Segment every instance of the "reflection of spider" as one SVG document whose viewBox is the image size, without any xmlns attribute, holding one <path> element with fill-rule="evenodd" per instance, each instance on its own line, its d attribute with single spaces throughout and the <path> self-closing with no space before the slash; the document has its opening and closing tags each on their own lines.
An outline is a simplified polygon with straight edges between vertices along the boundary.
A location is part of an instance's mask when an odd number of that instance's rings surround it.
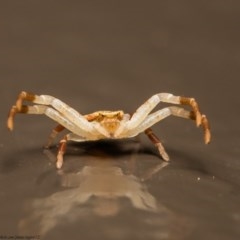
<svg viewBox="0 0 240 240">
<path fill-rule="evenodd" d="M 58 174 L 62 189 L 49 195 L 39 198 L 35 198 L 28 202 L 26 213 L 19 223 L 18 227 L 20 235 L 26 235 L 30 230 L 40 233 L 41 236 L 45 235 L 61 224 L 62 218 L 64 218 L 64 225 L 73 222 L 84 222 L 85 225 L 93 217 L 103 217 L 99 223 L 102 224 L 101 231 L 103 234 L 106 225 L 104 221 L 108 217 L 115 217 L 116 219 L 125 212 L 126 208 L 130 211 L 134 209 L 156 214 L 151 221 L 156 221 L 157 214 L 159 214 L 159 218 L 156 229 L 151 229 L 151 231 L 172 232 L 168 229 L 176 226 L 172 222 L 178 220 L 178 216 L 165 207 L 149 190 L 144 182 L 159 174 L 161 170 L 167 166 L 169 162 L 160 162 L 156 161 L 154 165 L 150 164 L 151 167 L 146 167 L 146 171 L 141 172 L 137 164 L 135 154 L 129 158 L 121 158 L 125 161 L 120 161 L 110 155 L 106 155 L 106 153 L 100 149 L 100 157 L 88 157 L 81 167 L 75 167 L 73 171 L 69 171 L 60 170 Z M 47 149 L 44 152 L 50 160 L 55 158 L 51 151 Z M 41 180 L 49 185 L 48 179 L 44 179 L 47 175 L 45 171 L 44 176 Z M 124 205 L 126 199 L 131 205 Z M 86 227 L 82 223 L 81 227 Z"/>
<path fill-rule="evenodd" d="M 154 95 L 138 108 L 132 116 L 120 110 L 118 111 L 99 111 L 86 115 L 82 115 L 78 112 L 60 100 L 54 97 L 46 95 L 37 95 L 25 92 L 21 92 L 18 97 L 16 104 L 11 108 L 7 123 L 9 129 L 13 130 L 13 119 L 16 113 L 39 114 L 44 114 L 60 124 L 51 133 L 47 146 L 49 147 L 56 135 L 64 129 L 68 129 L 71 133 L 68 134 L 61 140 L 56 163 L 57 168 L 61 168 L 63 161 L 63 157 L 66 147 L 66 142 L 69 140 L 80 142 L 103 139 L 112 139 L 131 138 L 143 132 L 145 132 L 152 142 L 155 144 L 164 160 L 168 161 L 169 158 L 160 141 L 150 128 L 153 125 L 165 118 L 171 115 L 188 119 L 191 119 L 196 121 L 197 126 L 203 125 L 205 143 L 209 143 L 210 139 L 210 134 L 209 125 L 206 116 L 201 114 L 197 103 L 194 98 L 189 98 L 177 96 L 167 93 L 161 93 Z M 173 106 L 167 107 L 150 114 L 153 109 L 160 102 L 164 102 L 174 104 L 188 105 L 192 107 L 192 112 L 179 107 Z M 33 106 L 21 105 L 24 100 L 35 103 Z"/>
</svg>

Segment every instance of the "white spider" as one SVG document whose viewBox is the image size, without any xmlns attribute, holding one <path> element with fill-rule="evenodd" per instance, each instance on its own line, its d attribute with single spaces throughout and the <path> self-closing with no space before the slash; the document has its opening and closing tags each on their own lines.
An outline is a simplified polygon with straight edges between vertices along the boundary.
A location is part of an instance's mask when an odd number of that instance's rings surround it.
<svg viewBox="0 0 240 240">
<path fill-rule="evenodd" d="M 66 147 L 66 142 L 70 140 L 80 142 L 97 140 L 102 139 L 115 139 L 130 138 L 136 136 L 142 132 L 145 132 L 149 138 L 155 145 L 158 149 L 160 154 L 165 161 L 170 160 L 163 146 L 158 138 L 153 132 L 150 127 L 165 118 L 171 115 L 188 119 L 195 120 L 197 126 L 203 125 L 204 133 L 204 139 L 206 144 L 210 142 L 211 135 L 207 118 L 200 113 L 198 105 L 194 98 L 189 98 L 177 96 L 167 93 L 163 93 L 155 94 L 139 107 L 133 115 L 127 114 L 120 110 L 118 111 L 98 111 L 84 116 L 57 98 L 47 95 L 37 95 L 23 91 L 19 95 L 15 105 L 11 108 L 8 119 L 7 125 L 10 130 L 13 130 L 13 120 L 16 113 L 37 114 L 44 114 L 60 124 L 57 127 L 53 129 L 46 147 L 50 146 L 53 140 L 59 132 L 66 128 L 70 131 L 60 142 L 56 165 L 58 169 L 62 167 L 63 161 L 63 157 Z M 175 104 L 188 105 L 192 107 L 192 112 L 176 106 L 167 107 L 152 113 L 151 112 L 156 105 L 161 102 Z M 21 104 L 25 100 L 36 104 L 31 106 Z"/>
</svg>

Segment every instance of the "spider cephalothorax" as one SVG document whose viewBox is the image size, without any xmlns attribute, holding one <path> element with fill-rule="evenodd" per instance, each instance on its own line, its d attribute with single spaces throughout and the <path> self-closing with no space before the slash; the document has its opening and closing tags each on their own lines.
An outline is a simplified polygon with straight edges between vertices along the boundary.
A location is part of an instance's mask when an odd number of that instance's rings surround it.
<svg viewBox="0 0 240 240">
<path fill-rule="evenodd" d="M 121 122 L 122 121 L 124 116 L 124 112 L 120 110 L 118 111 L 99 111 L 89 114 L 85 116 L 88 121 L 91 122 L 98 122 L 105 130 L 105 135 L 114 138 L 115 136 L 116 131 L 119 127 Z"/>
<path fill-rule="evenodd" d="M 205 115 L 201 114 L 197 103 L 194 98 L 188 98 L 174 95 L 167 93 L 163 93 L 155 94 L 137 109 L 135 113 L 131 115 L 120 110 L 118 111 L 98 111 L 84 116 L 57 98 L 47 95 L 37 95 L 25 92 L 21 92 L 18 97 L 15 105 L 11 108 L 7 123 L 8 129 L 13 130 L 13 120 L 16 113 L 37 114 L 44 114 L 60 124 L 57 127 L 53 129 L 46 147 L 49 147 L 58 133 L 65 129 L 70 131 L 60 142 L 56 165 L 58 169 L 61 168 L 66 147 L 66 142 L 70 140 L 80 142 L 111 138 L 117 139 L 134 137 L 143 132 L 145 133 L 158 149 L 160 154 L 165 161 L 170 160 L 165 150 L 158 137 L 155 135 L 150 127 L 158 122 L 171 115 L 195 121 L 197 126 L 202 125 L 204 132 L 204 142 L 209 144 L 211 136 L 208 121 Z M 160 102 L 164 102 L 179 105 L 188 105 L 193 109 L 190 111 L 183 109 L 185 108 L 174 106 L 166 107 L 155 112 L 151 113 L 152 111 Z M 35 105 L 22 105 L 23 101 L 35 103 Z"/>
</svg>

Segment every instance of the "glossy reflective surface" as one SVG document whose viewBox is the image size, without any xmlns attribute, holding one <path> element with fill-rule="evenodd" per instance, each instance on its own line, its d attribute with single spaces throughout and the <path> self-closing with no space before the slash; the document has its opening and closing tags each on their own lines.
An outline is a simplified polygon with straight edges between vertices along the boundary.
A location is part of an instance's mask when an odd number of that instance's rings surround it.
<svg viewBox="0 0 240 240">
<path fill-rule="evenodd" d="M 144 1 L 91 3 L 87 1 L 79 3 L 49 2 L 17 1 L 3 4 L 0 11 L 1 25 L 0 89 L 1 105 L 0 126 L 1 130 L 0 159 L 0 237 L 21 236 L 45 239 L 200 239 L 234 240 L 240 238 L 240 196 L 239 95 L 239 37 L 238 28 L 240 5 L 237 1 L 211 1 L 194 3 L 189 1 L 150 1 L 147 5 Z M 42 148 L 55 124 L 43 116 L 17 116 L 13 133 L 8 132 L 5 125 L 7 113 L 21 89 L 40 94 L 50 94 L 61 99 L 84 114 L 99 110 L 123 110 L 131 113 L 150 96 L 158 92 L 168 92 L 197 98 L 202 111 L 209 117 L 214 141 L 208 146 L 203 145 L 202 129 L 197 129 L 192 122 L 171 117 L 154 126 L 154 131 L 162 140 L 171 160 L 168 165 L 162 161 L 154 147 L 143 134 L 140 138 L 123 141 L 106 141 L 87 144 L 69 143 L 63 168 L 60 172 L 55 169 L 55 161 L 58 139 L 52 149 L 46 150 Z M 166 105 L 160 104 L 157 109 Z"/>
</svg>

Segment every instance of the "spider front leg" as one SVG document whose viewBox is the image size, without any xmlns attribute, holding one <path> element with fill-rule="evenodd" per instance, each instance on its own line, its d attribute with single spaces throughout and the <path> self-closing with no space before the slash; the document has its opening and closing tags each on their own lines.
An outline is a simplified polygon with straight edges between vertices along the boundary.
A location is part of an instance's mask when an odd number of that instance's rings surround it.
<svg viewBox="0 0 240 240">
<path fill-rule="evenodd" d="M 138 135 L 140 133 L 145 131 L 145 132 L 153 143 L 157 146 L 160 154 L 163 158 L 164 160 L 168 161 L 169 159 L 168 155 L 165 155 L 166 153 L 160 141 L 154 133 L 149 128 L 156 123 L 162 120 L 171 115 L 187 119 L 190 119 L 195 121 L 196 119 L 195 113 L 192 111 L 188 111 L 182 108 L 173 106 L 172 107 L 168 107 L 160 110 L 149 115 L 139 126 L 132 130 L 128 132 L 129 135 L 134 136 Z M 204 140 L 206 144 L 210 142 L 211 136 L 208 121 L 205 115 L 201 115 L 200 124 L 202 125 L 204 132 Z"/>
<path fill-rule="evenodd" d="M 23 104 L 22 106 L 23 101 L 26 101 L 38 104 L 39 105 L 44 105 L 54 109 L 55 110 L 66 119 L 73 124 L 78 128 L 78 132 L 81 132 L 81 136 L 90 137 L 94 137 L 94 134 L 97 133 L 97 132 L 94 127 L 90 122 L 88 122 L 86 118 L 75 110 L 60 100 L 52 96 L 46 95 L 37 95 L 23 91 L 19 95 L 16 102 L 16 105 L 12 107 L 13 111 L 10 111 L 10 120 L 12 119 L 13 120 L 14 115 L 19 112 L 23 113 L 21 109 L 22 109 Z M 9 129 L 11 129 L 12 131 L 13 126 L 13 122 L 12 120 L 12 124 L 8 125 Z"/>
<path fill-rule="evenodd" d="M 179 107 L 171 106 L 172 107 L 167 107 L 151 114 L 137 127 L 130 132 L 131 135 L 136 135 L 144 131 L 153 125 L 167 117 L 171 115 L 187 119 L 196 120 L 195 112 L 191 111 L 188 111 L 184 109 Z M 205 115 L 201 115 L 200 121 L 200 125 L 202 125 L 204 132 L 204 142 L 207 144 L 211 141 L 211 136 L 209 124 L 207 119 Z"/>
<path fill-rule="evenodd" d="M 198 105 L 194 98 L 190 98 L 178 96 L 168 93 L 159 93 L 154 95 L 150 98 L 136 110 L 136 112 L 132 115 L 131 119 L 127 122 L 125 127 L 122 133 L 122 135 L 127 132 L 132 130 L 138 127 L 146 118 L 153 109 L 161 102 L 169 103 L 171 104 L 188 105 L 192 107 L 193 112 L 197 126 L 201 125 L 202 121 L 202 116 L 199 109 Z"/>
<path fill-rule="evenodd" d="M 15 117 L 16 113 L 31 114 L 44 114 L 55 121 L 59 123 L 60 123 L 60 125 L 67 129 L 80 135 L 83 133 L 87 134 L 86 133 L 86 132 L 80 129 L 76 125 L 66 118 L 64 116 L 54 109 L 48 106 L 42 105 L 36 105 L 30 106 L 22 105 L 20 109 L 19 109 L 15 106 L 12 107 L 9 114 L 7 122 L 7 125 L 10 130 L 13 130 L 13 125 L 14 115 Z M 88 136 L 91 137 L 91 135 Z"/>
</svg>

